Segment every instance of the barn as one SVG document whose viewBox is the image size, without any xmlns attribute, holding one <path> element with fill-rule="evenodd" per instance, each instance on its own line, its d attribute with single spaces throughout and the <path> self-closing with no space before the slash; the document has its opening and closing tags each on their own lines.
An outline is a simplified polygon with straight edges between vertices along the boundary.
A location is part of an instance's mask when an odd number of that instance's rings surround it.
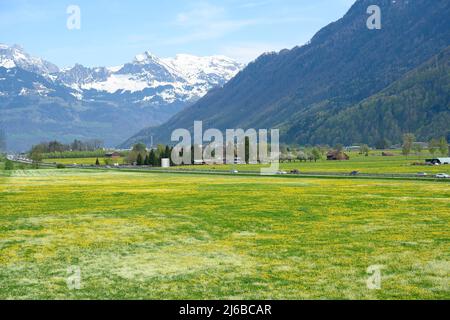
<svg viewBox="0 0 450 320">
<path fill-rule="evenodd" d="M 350 158 L 346 153 L 337 151 L 331 151 L 327 153 L 327 160 L 341 161 L 342 160 L 349 160 Z"/>
</svg>

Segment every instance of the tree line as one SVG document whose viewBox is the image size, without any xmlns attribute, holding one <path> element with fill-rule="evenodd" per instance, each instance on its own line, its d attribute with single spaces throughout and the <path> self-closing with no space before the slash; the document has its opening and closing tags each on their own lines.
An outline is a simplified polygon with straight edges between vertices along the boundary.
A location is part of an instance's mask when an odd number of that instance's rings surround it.
<svg viewBox="0 0 450 320">
<path fill-rule="evenodd" d="M 30 153 L 34 152 L 38 152 L 42 154 L 54 153 L 73 152 L 90 152 L 98 150 L 103 148 L 103 141 L 96 139 L 85 141 L 75 139 L 72 143 L 65 144 L 55 140 L 48 142 L 43 142 L 39 144 L 33 146 Z"/>
<path fill-rule="evenodd" d="M 423 143 L 416 142 L 416 138 L 414 134 L 410 133 L 403 134 L 402 154 L 406 156 L 410 155 L 413 150 L 417 154 L 421 154 L 424 148 Z M 432 138 L 428 143 L 427 149 L 430 154 L 434 156 L 437 153 L 444 156 L 448 155 L 449 151 L 449 145 L 446 137 L 442 136 L 440 139 Z"/>
<path fill-rule="evenodd" d="M 139 143 L 134 145 L 132 149 L 125 158 L 124 162 L 128 164 L 135 164 L 138 166 L 152 166 L 157 167 L 161 166 L 161 160 L 165 158 L 171 159 L 171 155 L 173 148 L 167 145 L 159 145 L 154 150 L 153 148 L 148 151 L 146 145 L 142 143 Z"/>
</svg>

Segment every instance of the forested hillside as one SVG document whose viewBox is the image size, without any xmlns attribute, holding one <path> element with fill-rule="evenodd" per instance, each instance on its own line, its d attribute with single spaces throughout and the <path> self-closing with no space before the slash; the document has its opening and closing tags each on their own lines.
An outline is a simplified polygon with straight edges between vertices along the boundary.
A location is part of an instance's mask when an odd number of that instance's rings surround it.
<svg viewBox="0 0 450 320">
<path fill-rule="evenodd" d="M 396 96 L 394 90 L 403 90 L 399 95 L 407 93 L 401 85 L 391 86 L 450 45 L 450 2 L 446 0 L 429 1 L 425 0 L 408 1 L 368 0 L 358 0 L 342 19 L 320 30 L 307 45 L 262 56 L 252 63 L 221 89 L 214 90 L 194 105 L 179 113 L 162 126 L 144 130 L 123 144 L 125 146 L 137 141 L 150 142 L 152 135 L 155 142 L 167 142 L 173 130 L 179 128 L 192 128 L 194 120 L 204 120 L 204 126 L 222 129 L 231 128 L 280 128 L 282 142 L 306 144 L 311 143 L 334 143 L 337 139 L 336 132 L 343 142 L 359 141 L 369 143 L 377 139 L 380 134 L 369 137 L 372 132 L 388 131 L 388 135 L 395 143 L 399 138 L 399 133 L 404 130 L 417 128 L 418 138 L 422 139 L 434 135 L 435 125 L 442 114 L 432 113 L 436 110 L 448 112 L 443 106 L 438 107 L 427 104 L 448 100 L 448 92 L 438 90 L 433 93 L 445 96 L 434 98 L 424 93 L 417 98 L 427 97 L 428 101 L 417 101 L 401 111 L 420 114 L 420 110 L 412 112 L 411 108 L 419 105 L 429 110 L 437 119 L 432 122 L 424 122 L 419 118 L 396 113 L 396 119 L 408 117 L 408 123 L 399 127 L 393 126 L 386 129 L 388 122 L 376 121 L 377 127 L 363 134 L 356 129 L 347 132 L 349 113 L 355 112 L 356 105 L 390 87 L 390 96 Z M 366 25 L 368 5 L 378 4 L 382 12 L 382 30 L 369 30 Z M 354 128 L 360 128 L 373 119 L 375 113 L 378 118 L 390 118 L 389 114 L 384 115 L 382 107 L 377 112 L 371 111 L 365 118 L 363 113 L 352 118 Z"/>
</svg>

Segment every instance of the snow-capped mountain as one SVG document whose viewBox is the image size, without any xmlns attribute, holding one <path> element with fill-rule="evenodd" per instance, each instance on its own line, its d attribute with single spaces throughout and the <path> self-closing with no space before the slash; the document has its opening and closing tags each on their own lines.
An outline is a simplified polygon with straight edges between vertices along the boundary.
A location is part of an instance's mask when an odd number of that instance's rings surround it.
<svg viewBox="0 0 450 320">
<path fill-rule="evenodd" d="M 23 48 L 17 45 L 9 46 L 0 43 L 0 66 L 8 69 L 18 67 L 27 71 L 36 73 L 42 75 L 46 75 L 58 72 L 59 68 L 55 65 L 51 63 L 40 58 L 33 57 L 26 53 Z"/>
<path fill-rule="evenodd" d="M 203 83 L 201 82 L 217 85 L 223 85 L 228 80 L 235 76 L 243 67 L 242 65 L 227 57 L 223 56 L 217 56 L 201 57 L 185 54 L 179 54 L 174 58 L 168 58 L 161 60 L 165 63 L 181 73 L 185 79 L 192 83 Z"/>
<path fill-rule="evenodd" d="M 99 81 L 103 81 L 107 80 L 111 73 L 108 69 L 104 67 L 96 68 L 89 68 L 85 67 L 80 64 L 76 64 L 74 67 L 62 71 L 57 74 L 57 79 L 67 86 L 80 90 L 84 85 L 94 82 Z"/>
<path fill-rule="evenodd" d="M 123 140 L 123 130 L 128 135 L 150 125 L 159 124 L 202 97 L 212 88 L 223 85 L 242 69 L 242 65 L 226 57 L 220 56 L 200 57 L 184 54 L 178 55 L 174 58 L 160 58 L 148 52 L 140 53 L 130 62 L 119 66 L 109 67 L 104 66 L 91 68 L 78 64 L 70 68 L 60 70 L 57 66 L 40 58 L 33 57 L 18 46 L 9 46 L 0 44 L 0 122 L 3 122 L 10 134 L 10 144 L 26 148 L 34 143 L 50 139 L 77 139 L 99 138 L 104 140 L 106 144 L 113 145 Z"/>
<path fill-rule="evenodd" d="M 147 51 L 136 56 L 133 61 L 118 67 L 109 67 L 87 68 L 77 64 L 72 69 L 64 70 L 57 74 L 57 78 L 69 87 L 75 89 L 81 93 L 87 90 L 92 90 L 114 94 L 120 93 L 124 94 L 137 93 L 137 96 L 133 103 L 144 101 L 151 103 L 160 103 L 161 98 L 171 103 L 177 100 L 187 102 L 199 99 L 214 87 L 221 86 L 239 72 L 243 66 L 235 61 L 223 56 L 200 57 L 184 54 L 178 55 L 174 58 L 161 59 Z M 154 89 L 152 94 L 142 96 L 142 92 L 148 89 Z"/>
</svg>

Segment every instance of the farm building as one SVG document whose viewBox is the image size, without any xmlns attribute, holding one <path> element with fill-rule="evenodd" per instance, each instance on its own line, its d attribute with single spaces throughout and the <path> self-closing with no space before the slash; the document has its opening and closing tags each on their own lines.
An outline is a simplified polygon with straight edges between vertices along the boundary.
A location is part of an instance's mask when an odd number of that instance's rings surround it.
<svg viewBox="0 0 450 320">
<path fill-rule="evenodd" d="M 395 154 L 390 152 L 382 152 L 382 156 L 385 157 L 391 157 L 395 156 Z"/>
<path fill-rule="evenodd" d="M 327 160 L 341 161 L 342 160 L 349 160 L 350 158 L 346 153 L 337 151 L 331 151 L 327 153 Z"/>
<path fill-rule="evenodd" d="M 450 157 L 445 157 L 447 158 L 443 158 L 427 159 L 426 162 L 428 164 L 434 164 L 432 165 L 440 164 L 438 165 L 450 164 Z"/>
<path fill-rule="evenodd" d="M 109 153 L 105 153 L 105 158 L 110 158 L 115 159 L 120 158 L 120 154 L 117 152 L 111 152 Z"/>
</svg>

